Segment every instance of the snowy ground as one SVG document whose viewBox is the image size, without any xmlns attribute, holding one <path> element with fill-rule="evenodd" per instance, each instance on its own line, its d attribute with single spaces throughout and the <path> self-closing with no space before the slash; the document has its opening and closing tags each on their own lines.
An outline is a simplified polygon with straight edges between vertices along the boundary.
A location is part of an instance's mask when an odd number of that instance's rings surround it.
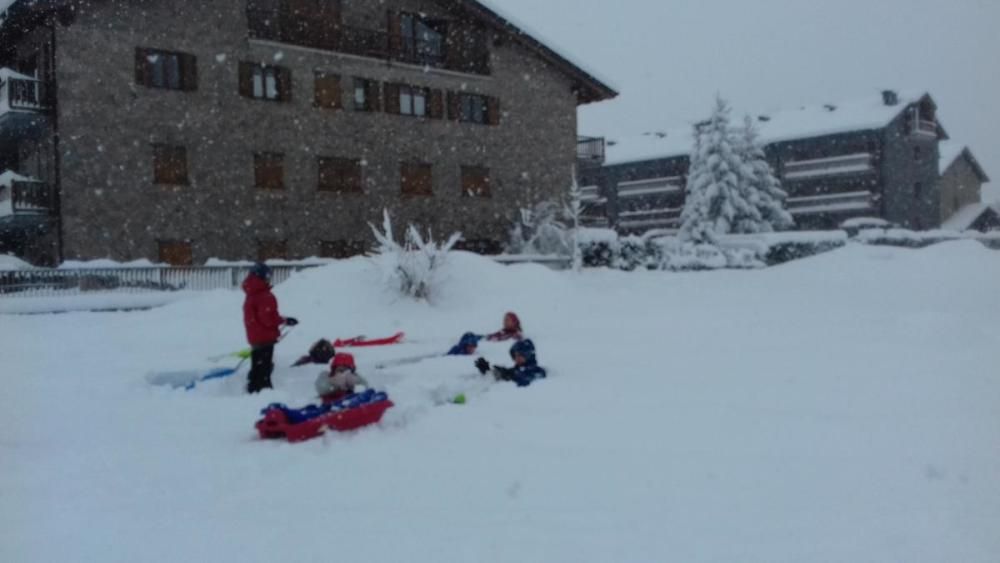
<svg viewBox="0 0 1000 563">
<path fill-rule="evenodd" d="M 213 366 L 203 358 L 241 347 L 240 294 L 218 292 L 145 312 L 0 317 L 0 562 L 346 561 L 567 562 L 996 562 L 1000 547 L 1000 254 L 967 240 L 916 251 L 855 245 L 812 259 L 761 271 L 691 274 L 587 272 L 579 276 L 535 266 L 503 267 L 464 253 L 453 258 L 444 290 L 433 306 L 395 300 L 379 288 L 371 263 L 359 259 L 299 274 L 277 290 L 283 311 L 303 323 L 278 350 L 277 391 L 258 397 L 240 396 L 240 380 L 211 383 L 189 393 L 149 387 L 143 379 L 148 371 Z M 363 374 L 390 392 L 397 404 L 381 427 L 297 445 L 257 441 L 251 425 L 268 402 L 308 403 L 316 368 L 285 368 L 318 337 L 390 334 L 405 329 L 413 341 L 396 349 L 358 353 Z M 492 330 L 508 308 L 519 311 L 552 377 L 526 390 L 497 385 L 484 391 L 467 359 L 440 359 L 379 372 L 372 366 L 383 359 L 447 349 L 465 330 Z M 436 406 L 437 398 L 469 388 L 469 405 Z M 505 348 L 486 348 L 487 357 L 503 361 Z"/>
</svg>

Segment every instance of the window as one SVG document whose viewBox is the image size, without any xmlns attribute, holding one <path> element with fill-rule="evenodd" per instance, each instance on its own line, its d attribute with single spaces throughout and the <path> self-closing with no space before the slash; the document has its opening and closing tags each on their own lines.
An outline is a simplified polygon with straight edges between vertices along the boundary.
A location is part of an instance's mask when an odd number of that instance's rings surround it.
<svg viewBox="0 0 1000 563">
<path fill-rule="evenodd" d="M 318 179 L 317 190 L 322 191 L 349 193 L 363 193 L 362 180 L 362 164 L 360 160 L 354 159 L 319 157 L 318 162 Z"/>
<path fill-rule="evenodd" d="M 340 76 L 321 72 L 317 72 L 315 76 L 315 96 L 314 105 L 319 108 L 336 109 L 343 109 L 343 103 Z"/>
<path fill-rule="evenodd" d="M 159 262 L 175 266 L 189 266 L 193 265 L 193 255 L 191 242 L 187 241 L 158 241 L 159 251 Z"/>
<path fill-rule="evenodd" d="M 914 185 L 914 197 L 918 199 L 920 199 L 923 195 L 923 184 L 920 182 L 916 182 Z"/>
<path fill-rule="evenodd" d="M 181 146 L 159 145 L 153 145 L 154 161 L 154 183 L 165 185 L 185 185 L 189 184 L 187 165 L 186 148 Z"/>
<path fill-rule="evenodd" d="M 343 259 L 366 254 L 369 244 L 365 241 L 351 240 L 337 240 L 335 241 L 320 241 L 319 246 L 319 255 L 323 258 Z"/>
<path fill-rule="evenodd" d="M 498 98 L 473 94 L 463 94 L 449 93 L 449 117 L 459 121 L 479 124 L 498 125 L 500 116 Z"/>
<path fill-rule="evenodd" d="M 256 153 L 254 157 L 255 186 L 260 189 L 275 190 L 284 190 L 283 155 L 278 153 Z"/>
<path fill-rule="evenodd" d="M 287 102 L 291 100 L 291 71 L 283 67 L 271 66 L 247 62 L 241 62 L 239 72 L 240 94 L 245 97 L 261 100 L 281 102 Z"/>
<path fill-rule="evenodd" d="M 442 91 L 415 86 L 389 83 L 385 85 L 386 112 L 392 114 L 439 119 L 443 117 L 444 109 Z"/>
<path fill-rule="evenodd" d="M 915 146 L 913 149 L 914 159 L 916 162 L 920 162 L 922 159 L 922 150 L 920 146 Z"/>
<path fill-rule="evenodd" d="M 473 197 L 491 197 L 491 188 L 490 172 L 489 168 L 474 166 L 463 166 L 461 170 L 462 195 Z"/>
<path fill-rule="evenodd" d="M 357 111 L 365 111 L 370 112 L 379 111 L 380 107 L 380 93 L 379 82 L 362 78 L 354 78 L 354 109 Z"/>
<path fill-rule="evenodd" d="M 197 90 L 197 61 L 195 56 L 189 54 L 142 48 L 136 48 L 135 75 L 136 83 L 150 88 L 191 91 Z"/>
<path fill-rule="evenodd" d="M 278 259 L 288 259 L 287 245 L 287 241 L 283 240 L 258 240 L 257 247 L 257 260 L 261 262 Z"/>
<path fill-rule="evenodd" d="M 447 33 L 447 23 L 443 20 L 426 18 L 414 13 L 401 13 L 400 18 L 400 31 L 402 47 L 402 54 L 414 61 L 429 64 L 439 64 L 444 61 L 444 39 Z"/>
<path fill-rule="evenodd" d="M 432 165 L 424 163 L 403 163 L 401 166 L 401 191 L 405 195 L 429 196 L 433 194 L 433 182 Z"/>
</svg>

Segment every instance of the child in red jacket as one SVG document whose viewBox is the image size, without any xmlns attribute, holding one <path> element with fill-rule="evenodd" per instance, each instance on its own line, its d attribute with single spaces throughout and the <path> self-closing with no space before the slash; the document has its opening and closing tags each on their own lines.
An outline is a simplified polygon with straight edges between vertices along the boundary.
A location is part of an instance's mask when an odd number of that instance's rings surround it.
<svg viewBox="0 0 1000 563">
<path fill-rule="evenodd" d="M 523 332 L 519 318 L 514 312 L 507 312 L 504 317 L 502 330 L 487 336 L 487 340 L 495 342 L 512 340 L 519 341 L 523 338 Z"/>
<path fill-rule="evenodd" d="M 284 318 L 279 314 L 277 301 L 271 290 L 271 286 L 269 282 L 271 270 L 266 264 L 258 263 L 252 267 L 242 286 L 246 295 L 243 310 L 247 339 L 252 349 L 251 360 L 251 368 L 248 378 L 247 391 L 252 394 L 272 388 L 271 377 L 273 370 L 273 350 L 281 335 L 280 330 L 281 325 L 294 326 L 299 322 L 293 318 Z"/>
</svg>

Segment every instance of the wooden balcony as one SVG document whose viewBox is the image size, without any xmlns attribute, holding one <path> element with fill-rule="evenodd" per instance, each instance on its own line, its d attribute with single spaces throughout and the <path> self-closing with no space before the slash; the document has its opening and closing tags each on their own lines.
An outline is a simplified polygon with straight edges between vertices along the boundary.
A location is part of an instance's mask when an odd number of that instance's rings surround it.
<svg viewBox="0 0 1000 563">
<path fill-rule="evenodd" d="M 47 217 L 55 214 L 55 205 L 54 192 L 48 183 L 33 181 L 15 181 L 11 183 L 10 194 L 2 194 L 7 190 L 0 187 L 0 216 L 27 217 Z"/>
<path fill-rule="evenodd" d="M 577 160 L 580 165 L 585 166 L 599 166 L 604 164 L 606 155 L 606 146 L 604 137 L 578 137 L 577 146 Z"/>
<path fill-rule="evenodd" d="M 342 24 L 312 20 L 280 10 L 247 9 L 250 39 L 270 41 L 327 51 L 461 72 L 485 75 L 490 75 L 489 54 L 487 49 L 448 49 L 448 40 L 430 41 L 389 32 L 348 26 Z"/>
</svg>

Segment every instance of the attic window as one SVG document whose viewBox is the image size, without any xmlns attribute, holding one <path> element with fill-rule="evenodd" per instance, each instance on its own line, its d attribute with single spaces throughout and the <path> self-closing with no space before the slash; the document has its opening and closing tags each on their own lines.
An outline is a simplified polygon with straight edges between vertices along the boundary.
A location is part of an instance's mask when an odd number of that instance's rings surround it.
<svg viewBox="0 0 1000 563">
<path fill-rule="evenodd" d="M 833 112 L 837 110 L 837 106 L 831 104 L 827 104 L 823 107 L 829 112 Z"/>
<path fill-rule="evenodd" d="M 759 115 L 757 119 L 761 122 L 767 122 L 771 121 L 771 117 L 766 115 Z"/>
</svg>

